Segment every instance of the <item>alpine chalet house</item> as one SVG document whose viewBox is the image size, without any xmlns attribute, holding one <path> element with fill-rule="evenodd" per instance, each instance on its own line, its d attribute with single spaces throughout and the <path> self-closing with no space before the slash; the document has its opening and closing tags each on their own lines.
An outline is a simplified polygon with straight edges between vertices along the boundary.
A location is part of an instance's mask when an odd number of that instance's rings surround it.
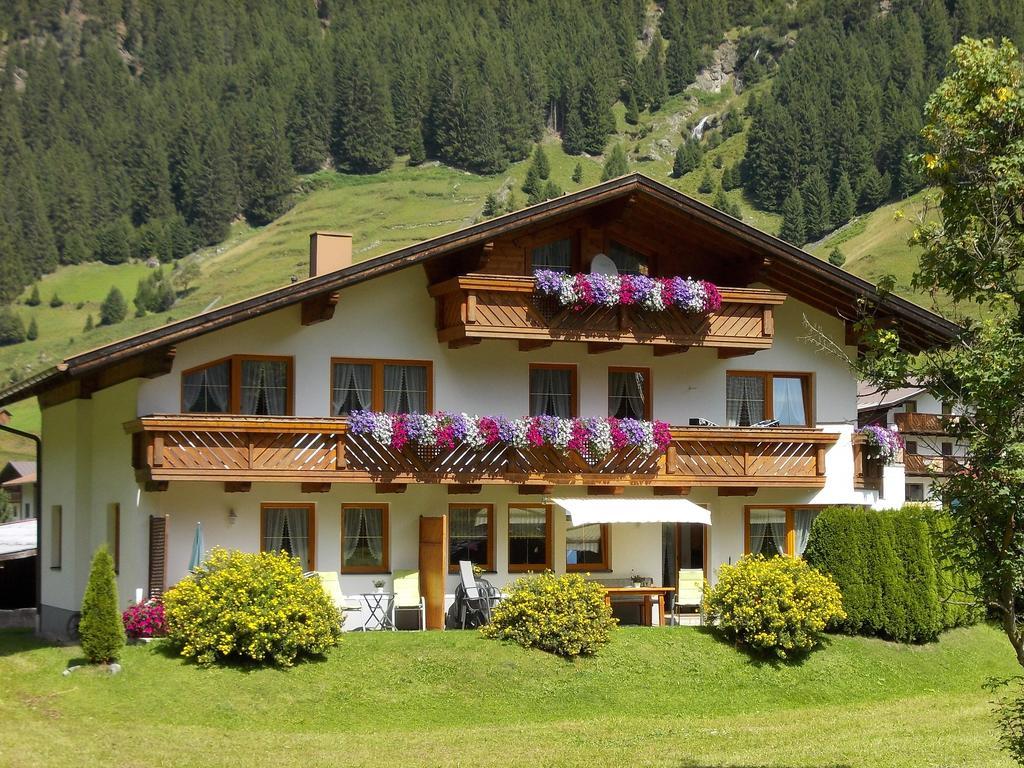
<svg viewBox="0 0 1024 768">
<path fill-rule="evenodd" d="M 799 556 L 816 511 L 826 504 L 900 505 L 905 494 L 902 464 L 880 465 L 857 434 L 857 382 L 846 365 L 804 340 L 814 326 L 852 356 L 858 350 L 851 326 L 865 300 L 897 326 L 911 351 L 950 341 L 956 326 L 697 201 L 636 173 L 353 265 L 351 237 L 320 232 L 311 235 L 311 278 L 75 356 L 0 393 L 0 405 L 36 395 L 42 407 L 42 633 L 59 637 L 80 604 L 92 552 L 105 541 L 116 555 L 121 600 L 158 593 L 187 574 L 198 522 L 207 548 L 287 549 L 310 571 L 338 572 L 345 595 L 372 593 L 377 580 L 390 590 L 397 570 L 417 570 L 429 627 L 440 628 L 459 579 L 455 562 L 470 559 L 498 586 L 532 570 L 577 571 L 608 581 L 645 576 L 648 584 L 673 586 L 679 568 L 701 569 L 713 582 L 718 568 L 750 551 Z"/>
</svg>

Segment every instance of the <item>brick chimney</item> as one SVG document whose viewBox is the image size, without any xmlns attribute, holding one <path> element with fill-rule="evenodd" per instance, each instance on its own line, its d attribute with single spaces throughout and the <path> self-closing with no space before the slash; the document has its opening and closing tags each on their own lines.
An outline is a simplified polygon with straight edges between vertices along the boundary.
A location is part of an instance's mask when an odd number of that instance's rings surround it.
<svg viewBox="0 0 1024 768">
<path fill-rule="evenodd" d="M 315 232 L 310 235 L 310 277 L 314 277 L 340 270 L 352 264 L 352 235 L 348 234 L 329 232 Z"/>
</svg>

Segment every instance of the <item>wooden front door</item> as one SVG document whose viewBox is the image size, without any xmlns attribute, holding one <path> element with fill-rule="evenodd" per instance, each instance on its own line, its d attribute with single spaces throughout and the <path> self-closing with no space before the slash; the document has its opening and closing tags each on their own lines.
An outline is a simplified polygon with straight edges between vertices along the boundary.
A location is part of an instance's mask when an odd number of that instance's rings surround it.
<svg viewBox="0 0 1024 768">
<path fill-rule="evenodd" d="M 438 517 L 421 516 L 419 528 L 419 570 L 420 590 L 426 604 L 426 628 L 438 630 L 445 629 L 445 583 L 449 565 L 448 556 L 448 522 L 446 514 Z"/>
</svg>

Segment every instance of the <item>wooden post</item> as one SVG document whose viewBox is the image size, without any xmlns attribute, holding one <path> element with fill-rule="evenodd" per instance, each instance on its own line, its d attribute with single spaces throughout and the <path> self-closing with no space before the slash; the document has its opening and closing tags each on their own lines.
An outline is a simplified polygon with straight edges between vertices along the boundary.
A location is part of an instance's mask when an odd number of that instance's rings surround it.
<svg viewBox="0 0 1024 768">
<path fill-rule="evenodd" d="M 445 623 L 445 582 L 448 570 L 448 523 L 446 514 L 438 517 L 421 516 L 419 526 L 419 571 L 420 591 L 426 602 L 426 628 L 434 630 L 443 630 Z"/>
</svg>

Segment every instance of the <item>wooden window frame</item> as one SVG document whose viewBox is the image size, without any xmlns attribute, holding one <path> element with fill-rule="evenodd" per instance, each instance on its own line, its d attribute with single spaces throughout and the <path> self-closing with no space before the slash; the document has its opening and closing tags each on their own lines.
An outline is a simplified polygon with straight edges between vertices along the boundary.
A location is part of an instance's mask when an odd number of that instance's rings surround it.
<svg viewBox="0 0 1024 768">
<path fill-rule="evenodd" d="M 241 413 L 241 373 L 242 363 L 248 361 L 286 362 L 288 371 L 287 380 L 286 417 L 294 415 L 295 377 L 294 356 L 264 355 L 251 355 L 247 354 L 226 356 L 182 371 L 180 378 L 180 404 L 182 413 L 186 413 L 185 404 L 185 379 L 189 375 L 226 362 L 229 364 L 229 396 L 228 409 L 225 414 L 210 412 L 193 411 L 187 413 L 212 413 L 216 415 L 249 415 Z"/>
<path fill-rule="evenodd" d="M 539 503 L 508 503 L 508 523 L 506 544 L 508 545 L 507 564 L 509 573 L 539 573 L 549 570 L 553 570 L 553 538 L 552 534 L 553 516 L 553 508 L 551 504 Z M 512 510 L 544 508 L 546 513 L 545 534 L 546 562 L 541 564 L 515 564 L 511 562 L 511 547 L 512 529 L 511 524 Z"/>
<path fill-rule="evenodd" d="M 524 263 L 525 273 L 529 276 L 534 275 L 533 260 L 533 250 L 564 240 L 570 240 L 570 262 L 569 273 L 581 272 L 581 238 L 579 230 L 573 230 L 568 232 L 561 232 L 557 234 L 549 233 L 544 233 L 528 242 L 524 243 Z"/>
<path fill-rule="evenodd" d="M 812 427 L 816 424 L 815 397 L 815 380 L 813 372 L 802 371 L 767 371 L 745 370 L 726 370 L 726 379 L 731 376 L 759 377 L 764 380 L 764 405 L 765 409 L 764 420 L 774 419 L 773 382 L 774 378 L 799 378 L 804 381 L 803 396 L 806 421 L 805 425 L 784 425 L 797 427 L 801 426 Z"/>
<path fill-rule="evenodd" d="M 643 419 L 649 421 L 653 419 L 653 405 L 652 392 L 653 392 L 651 368 L 647 367 L 633 366 L 609 366 L 607 383 L 608 387 L 608 391 L 606 395 L 606 400 L 610 401 L 611 394 L 610 389 L 610 375 L 613 373 L 634 373 L 639 372 L 644 374 L 644 386 L 643 390 L 644 398 L 644 410 Z"/>
<path fill-rule="evenodd" d="M 332 357 L 330 363 L 328 390 L 328 416 L 334 417 L 332 404 L 334 387 L 334 369 L 336 364 L 348 364 L 367 365 L 371 366 L 371 402 L 370 411 L 384 412 L 384 368 L 388 365 L 410 365 L 426 367 L 426 413 L 432 413 L 434 408 L 433 401 L 434 392 L 433 377 L 433 360 L 338 357 Z"/>
<path fill-rule="evenodd" d="M 108 514 L 113 516 L 112 524 L 113 528 L 113 541 L 109 542 L 111 547 L 115 574 L 119 576 L 120 568 L 120 539 L 121 535 L 120 530 L 121 525 L 120 504 L 116 502 L 108 504 Z"/>
<path fill-rule="evenodd" d="M 259 552 L 265 552 L 266 530 L 266 509 L 305 509 L 308 513 L 309 530 L 307 535 L 309 554 L 309 571 L 316 571 L 316 525 L 315 504 L 306 502 L 265 502 L 260 504 L 260 529 Z"/>
<path fill-rule="evenodd" d="M 903 405 L 903 412 L 909 414 L 914 414 L 918 413 L 917 405 L 917 401 L 913 399 L 905 401 Z"/>
<path fill-rule="evenodd" d="M 350 574 L 390 574 L 390 539 L 389 504 L 380 502 L 368 502 L 364 503 L 345 503 L 341 505 L 340 528 L 339 572 Z M 348 566 L 344 564 L 345 538 L 345 512 L 349 509 L 380 509 L 382 513 L 382 566 Z"/>
<path fill-rule="evenodd" d="M 578 366 L 574 364 L 550 363 L 530 363 L 527 385 L 527 404 L 526 413 L 530 413 L 531 386 L 532 374 L 534 370 L 569 370 L 571 390 L 570 395 L 570 417 L 574 417 L 578 416 L 578 403 L 579 399 L 578 382 Z"/>
<path fill-rule="evenodd" d="M 602 561 L 597 563 L 582 563 L 569 564 L 567 559 L 568 553 L 568 531 L 572 528 L 585 526 L 568 526 L 566 529 L 565 546 L 566 558 L 566 572 L 608 572 L 612 571 L 611 562 L 610 539 L 610 524 L 606 523 L 597 523 L 600 527 Z"/>
<path fill-rule="evenodd" d="M 619 230 L 612 232 L 606 232 L 604 240 L 603 253 L 611 259 L 610 252 L 614 243 L 634 251 L 645 257 L 647 269 L 647 276 L 652 277 L 659 273 L 655 271 L 659 265 L 659 255 L 657 250 L 651 250 L 650 244 L 634 237 L 631 233 Z"/>
<path fill-rule="evenodd" d="M 52 505 L 50 516 L 50 543 L 51 547 L 50 558 L 50 569 L 56 571 L 62 570 L 63 526 L 63 505 Z"/>
<path fill-rule="evenodd" d="M 496 573 L 495 552 L 495 543 L 496 537 L 495 532 L 494 505 L 489 503 L 448 503 L 449 514 L 453 509 L 477 509 L 486 508 L 488 516 L 487 561 L 482 567 L 485 573 Z M 458 563 L 449 562 L 448 573 L 459 573 Z M 449 517 L 449 556 L 450 554 L 450 521 Z"/>
<path fill-rule="evenodd" d="M 795 511 L 800 510 L 822 510 L 830 505 L 824 504 L 755 504 L 744 506 L 744 554 L 750 554 L 750 526 L 751 510 L 781 510 L 785 512 L 786 520 L 786 533 L 785 556 L 793 557 L 795 550 Z"/>
</svg>

